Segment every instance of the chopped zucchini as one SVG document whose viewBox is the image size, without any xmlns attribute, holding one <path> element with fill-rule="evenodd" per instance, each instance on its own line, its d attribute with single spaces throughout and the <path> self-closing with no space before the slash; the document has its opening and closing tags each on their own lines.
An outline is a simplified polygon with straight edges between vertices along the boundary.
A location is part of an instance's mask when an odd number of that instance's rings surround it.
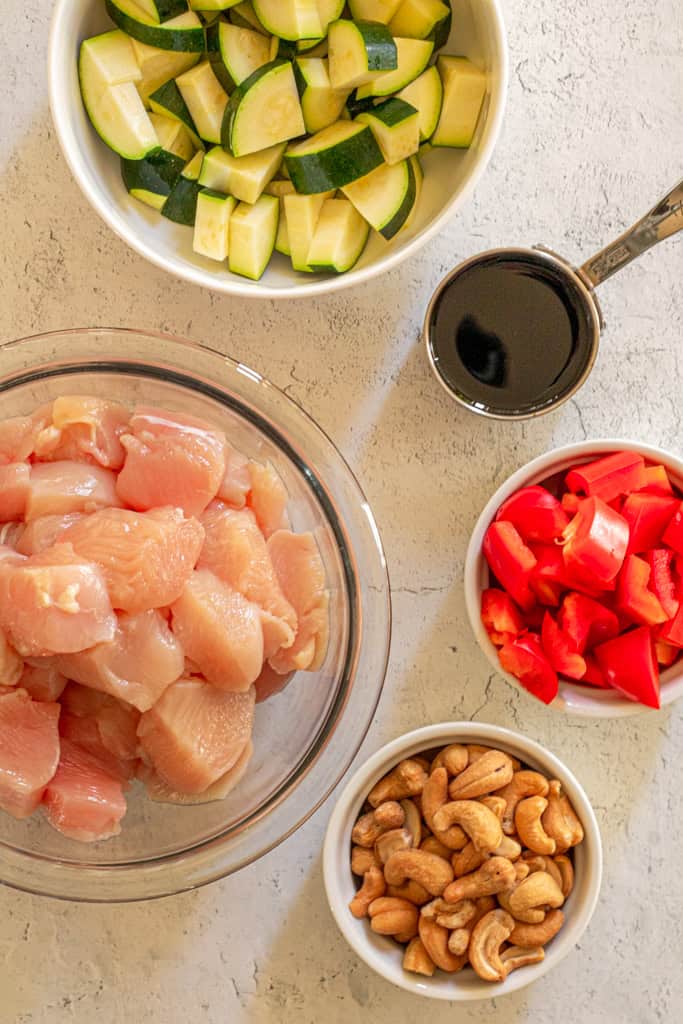
<svg viewBox="0 0 683 1024">
<path fill-rule="evenodd" d="M 284 143 L 245 157 L 234 158 L 218 146 L 208 152 L 203 163 L 200 178 L 200 185 L 209 189 L 233 195 L 237 200 L 254 204 L 277 172 L 281 163 L 285 145 Z"/>
<path fill-rule="evenodd" d="M 131 37 L 131 43 L 139 66 L 142 73 L 142 78 L 136 85 L 144 104 L 149 106 L 149 97 L 165 84 L 197 64 L 201 58 L 201 54 L 197 52 L 182 52 L 178 53 L 145 44 Z"/>
<path fill-rule="evenodd" d="M 389 73 L 398 67 L 397 45 L 386 27 L 377 23 L 340 19 L 330 24 L 328 36 L 329 56 L 329 75 L 331 84 L 334 89 L 351 89 L 378 77 L 377 72 Z"/>
<path fill-rule="evenodd" d="M 215 12 L 219 13 L 235 6 L 239 3 L 239 0 L 189 0 L 189 6 L 191 10 L 197 11 L 203 14 L 206 12 Z"/>
<path fill-rule="evenodd" d="M 345 5 L 345 0 L 317 0 L 318 12 L 322 28 L 321 36 L 326 36 L 331 23 L 339 19 L 343 16 Z"/>
<path fill-rule="evenodd" d="M 377 22 L 387 25 L 391 20 L 401 5 L 402 0 L 349 0 L 349 6 L 353 20 L 363 20 Z"/>
<path fill-rule="evenodd" d="M 381 97 L 393 94 L 404 88 L 418 77 L 424 70 L 429 62 L 434 46 L 433 41 L 404 38 L 395 38 L 399 64 L 395 71 L 389 71 L 375 76 L 372 81 L 362 85 L 357 89 L 357 98 L 362 99 L 370 97 Z"/>
<path fill-rule="evenodd" d="M 343 273 L 351 269 L 357 261 L 365 248 L 369 232 L 369 225 L 348 200 L 335 198 L 324 201 L 307 256 L 307 265 L 314 271 L 327 271 Z"/>
<path fill-rule="evenodd" d="M 300 57 L 294 63 L 294 71 L 300 98 L 306 133 L 314 134 L 338 120 L 349 94 L 349 90 L 336 90 L 331 87 L 328 69 L 328 61 L 322 58 Z"/>
<path fill-rule="evenodd" d="M 205 142 L 220 143 L 223 117 L 228 101 L 228 97 L 215 75 L 210 61 L 204 61 L 176 79 L 177 86 L 186 104 L 199 135 Z"/>
<path fill-rule="evenodd" d="M 280 208 L 278 227 L 274 249 L 278 252 L 286 256 L 291 256 L 291 251 L 286 217 L 284 207 L 284 197 L 278 199 Z"/>
<path fill-rule="evenodd" d="M 138 7 L 150 18 L 156 23 L 165 22 L 180 15 L 187 12 L 188 7 L 186 0 L 134 0 Z"/>
<path fill-rule="evenodd" d="M 229 18 L 232 23 L 241 27 L 252 28 L 266 35 L 270 34 L 264 27 L 259 20 L 254 10 L 251 0 L 245 0 L 235 5 L 229 12 Z"/>
<path fill-rule="evenodd" d="M 419 204 L 423 186 L 424 176 L 419 157 L 417 154 L 410 157 L 409 162 L 412 167 L 415 179 L 415 200 L 411 211 L 400 230 L 404 231 L 408 229 L 414 220 Z"/>
<path fill-rule="evenodd" d="M 183 167 L 192 158 L 196 149 L 184 125 L 178 121 L 152 112 L 150 117 L 162 149 L 176 156 L 180 159 Z"/>
<path fill-rule="evenodd" d="M 340 120 L 310 138 L 289 148 L 285 155 L 285 163 L 297 191 L 303 193 L 319 193 L 339 188 L 367 174 L 382 163 L 382 154 L 369 127 L 356 122 Z"/>
<path fill-rule="evenodd" d="M 258 69 L 271 61 L 271 39 L 252 29 L 243 28 L 221 20 L 216 24 L 218 53 L 230 79 L 234 85 L 239 85 Z"/>
<path fill-rule="evenodd" d="M 296 189 L 291 181 L 283 179 L 277 179 L 269 182 L 265 187 L 264 191 L 269 194 L 283 198 L 285 195 L 296 194 Z"/>
<path fill-rule="evenodd" d="M 253 6 L 256 16 L 267 31 L 281 39 L 289 40 L 318 39 L 324 35 L 316 0 L 253 0 Z"/>
<path fill-rule="evenodd" d="M 159 211 L 162 207 L 186 164 L 180 157 L 164 150 L 158 150 L 142 160 L 133 160 L 121 159 L 121 170 L 124 183 L 131 196 Z"/>
<path fill-rule="evenodd" d="M 421 142 L 431 138 L 437 126 L 441 112 L 443 97 L 443 88 L 440 76 L 436 66 L 431 66 L 399 93 L 397 97 L 409 103 L 418 110 L 420 136 Z"/>
<path fill-rule="evenodd" d="M 80 51 L 81 75 L 84 69 L 94 88 L 104 89 L 105 87 L 140 81 L 144 75 L 138 64 L 131 40 L 123 31 L 117 29 L 83 40 Z"/>
<path fill-rule="evenodd" d="M 204 28 L 196 13 L 188 11 L 161 24 L 157 23 L 144 12 L 134 0 L 105 0 L 106 11 L 117 26 L 133 38 L 152 47 L 179 52 L 203 52 L 205 48 Z"/>
<path fill-rule="evenodd" d="M 193 250 L 197 253 L 211 259 L 222 262 L 228 258 L 229 248 L 229 226 L 231 217 L 236 205 L 236 201 L 232 196 L 228 196 L 204 188 L 198 193 L 194 227 Z"/>
<path fill-rule="evenodd" d="M 199 151 L 183 169 L 171 191 L 161 211 L 164 217 L 178 223 L 191 226 L 195 221 L 197 199 L 200 189 L 198 181 L 204 154 Z"/>
<path fill-rule="evenodd" d="M 328 192 L 317 195 L 310 195 L 288 194 L 283 197 L 284 208 L 286 219 L 291 262 L 294 269 L 303 272 L 312 272 L 307 263 L 307 256 L 319 217 L 325 200 L 333 197 L 334 192 Z"/>
<path fill-rule="evenodd" d="M 416 182 L 413 164 L 409 159 L 392 166 L 384 164 L 363 178 L 343 188 L 343 193 L 353 204 L 363 218 L 387 240 L 397 234 L 405 224 L 415 204 L 416 198 Z"/>
<path fill-rule="evenodd" d="M 437 63 L 438 70 L 442 80 L 444 92 L 442 109 L 437 127 L 431 139 L 432 146 L 445 146 L 457 148 L 466 148 L 471 145 L 486 92 L 487 84 L 487 74 L 464 57 L 440 56 Z"/>
<path fill-rule="evenodd" d="M 262 195 L 255 204 L 240 203 L 230 217 L 228 262 L 230 271 L 254 280 L 259 280 L 266 268 L 274 250 L 278 226 L 280 204 L 278 198 L 270 195 Z"/>
<path fill-rule="evenodd" d="M 202 144 L 191 114 L 175 81 L 171 81 L 164 84 L 149 96 L 149 104 L 152 111 L 178 122 L 183 125 L 196 148 L 202 148 Z"/>
<path fill-rule="evenodd" d="M 245 156 L 304 134 L 305 128 L 292 65 L 284 61 L 273 61 L 256 71 L 234 91 L 226 108 L 222 128 L 222 146 L 234 156 Z"/>
<path fill-rule="evenodd" d="M 420 137 L 418 112 L 413 106 L 401 99 L 392 97 L 377 105 L 372 110 L 358 115 L 357 121 L 369 125 L 380 148 L 385 162 L 392 165 L 400 162 L 418 152 Z"/>
<path fill-rule="evenodd" d="M 433 39 L 436 32 L 440 31 L 439 26 L 451 19 L 451 8 L 440 0 L 404 0 L 389 24 L 389 28 L 394 36 L 421 39 Z"/>
</svg>

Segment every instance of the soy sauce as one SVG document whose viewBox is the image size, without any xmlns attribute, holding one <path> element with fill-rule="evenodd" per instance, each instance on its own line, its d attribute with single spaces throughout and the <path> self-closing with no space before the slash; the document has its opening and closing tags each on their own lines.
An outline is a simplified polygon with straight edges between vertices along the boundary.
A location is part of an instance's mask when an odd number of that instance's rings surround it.
<svg viewBox="0 0 683 1024">
<path fill-rule="evenodd" d="M 592 355 L 593 332 L 584 297 L 569 275 L 530 254 L 490 256 L 463 268 L 445 287 L 435 302 L 428 325 L 434 367 L 457 396 L 476 409 L 502 415 L 529 413 L 552 403 L 580 378 Z"/>
</svg>

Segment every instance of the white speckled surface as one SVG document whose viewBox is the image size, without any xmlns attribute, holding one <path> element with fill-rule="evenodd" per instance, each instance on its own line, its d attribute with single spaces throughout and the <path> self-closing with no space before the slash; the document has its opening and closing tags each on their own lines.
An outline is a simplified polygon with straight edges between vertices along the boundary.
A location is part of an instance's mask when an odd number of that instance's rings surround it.
<svg viewBox="0 0 683 1024">
<path fill-rule="evenodd" d="M 2 223 L 0 341 L 58 327 L 103 324 L 161 328 L 221 347 L 280 383 L 320 421 L 360 475 L 382 528 L 394 586 L 395 634 L 388 680 L 364 752 L 414 726 L 448 718 L 475 718 L 519 728 L 547 745 L 573 767 L 593 800 L 603 831 L 606 858 L 603 899 L 579 949 L 541 983 L 505 1000 L 455 1008 L 421 1003 L 375 978 L 350 953 L 331 921 L 322 890 L 319 852 L 330 804 L 283 846 L 237 876 L 195 893 L 153 904 L 113 908 L 62 904 L 0 890 L 0 1024 L 101 1024 L 285 1022 L 409 1024 L 421 1013 L 437 1024 L 454 1019 L 491 1024 L 619 1024 L 677 1020 L 683 1010 L 683 885 L 679 866 L 683 835 L 682 708 L 610 723 L 560 718 L 492 676 L 467 627 L 461 584 L 462 561 L 470 528 L 490 491 L 516 466 L 552 445 L 589 436 L 622 434 L 681 450 L 681 242 L 666 243 L 604 287 L 600 298 L 609 327 L 595 373 L 575 401 L 538 422 L 508 426 L 480 421 L 456 410 L 430 376 L 417 338 L 423 309 L 434 285 L 455 260 L 492 245 L 541 241 L 576 260 L 626 226 L 680 176 L 683 165 L 683 13 L 679 0 L 624 0 L 620 3 L 507 0 L 513 74 L 504 136 L 475 200 L 434 246 L 379 283 L 315 303 L 245 304 L 182 285 L 134 256 L 96 219 L 66 170 L 49 123 L 43 68 L 50 5 L 4 0 L 0 37 L 3 67 L 0 97 Z"/>
</svg>

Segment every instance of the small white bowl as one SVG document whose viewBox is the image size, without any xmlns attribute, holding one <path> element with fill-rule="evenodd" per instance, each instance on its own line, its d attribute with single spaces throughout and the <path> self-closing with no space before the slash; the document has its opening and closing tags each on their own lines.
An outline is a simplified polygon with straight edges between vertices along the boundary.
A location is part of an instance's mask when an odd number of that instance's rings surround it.
<svg viewBox="0 0 683 1024">
<path fill-rule="evenodd" d="M 249 297 L 285 298 L 303 297 L 336 291 L 371 279 L 395 267 L 434 237 L 465 203 L 490 160 L 502 125 L 508 78 L 508 53 L 500 0 L 453 0 L 453 29 L 443 52 L 467 55 L 488 71 L 489 84 L 482 115 L 472 146 L 467 150 L 433 150 L 425 161 L 426 176 L 420 203 L 413 223 L 390 244 L 375 234 L 353 271 L 340 275 L 305 275 L 294 271 L 288 258 L 276 254 L 261 281 L 254 282 L 230 273 L 226 267 L 193 253 L 191 229 L 174 224 L 130 197 L 122 183 L 118 157 L 105 146 L 90 124 L 81 101 L 77 70 L 78 48 L 83 39 L 113 27 L 105 11 L 104 0 L 57 0 L 54 6 L 48 54 L 48 84 L 50 104 L 57 137 L 75 179 L 92 206 L 121 239 L 152 263 L 186 280 L 215 291 Z"/>
<path fill-rule="evenodd" d="M 466 554 L 464 579 L 466 604 L 471 625 L 480 647 L 497 673 L 516 686 L 531 700 L 535 700 L 512 675 L 503 671 L 498 658 L 497 649 L 491 641 L 481 621 L 480 612 L 482 591 L 489 586 L 489 569 L 483 554 L 483 541 L 485 534 L 497 511 L 504 501 L 520 488 L 542 483 L 556 474 L 565 473 L 571 468 L 615 451 L 628 450 L 639 453 L 649 462 L 663 464 L 676 487 L 683 493 L 683 459 L 661 448 L 621 439 L 598 439 L 560 447 L 533 459 L 510 476 L 493 495 L 482 512 L 474 528 Z M 571 714 L 606 718 L 632 715 L 648 710 L 642 705 L 624 697 L 616 691 L 583 686 L 561 679 L 558 696 L 550 706 Z M 660 673 L 660 699 L 662 707 L 673 702 L 683 694 L 683 660 Z"/>
<path fill-rule="evenodd" d="M 396 739 L 383 747 L 355 772 L 340 795 L 328 825 L 323 852 L 323 875 L 329 906 L 340 930 L 357 955 L 372 969 L 387 980 L 413 994 L 455 1002 L 496 998 L 516 991 L 538 979 L 559 963 L 579 941 L 596 908 L 602 877 L 602 845 L 597 821 L 583 788 L 566 766 L 541 745 L 517 733 L 492 725 L 467 722 L 446 722 L 417 729 Z M 584 828 L 585 839 L 574 851 L 575 886 L 563 909 L 566 919 L 562 929 L 546 948 L 545 960 L 516 970 L 502 984 L 482 981 L 470 967 L 452 976 L 438 971 L 430 978 L 404 971 L 402 965 L 403 949 L 392 940 L 371 932 L 367 919 L 358 920 L 351 915 L 348 906 L 357 889 L 357 880 L 350 870 L 351 831 L 368 794 L 375 783 L 404 758 L 455 742 L 488 745 L 509 753 L 532 768 L 540 770 L 550 778 L 559 779 Z"/>
</svg>

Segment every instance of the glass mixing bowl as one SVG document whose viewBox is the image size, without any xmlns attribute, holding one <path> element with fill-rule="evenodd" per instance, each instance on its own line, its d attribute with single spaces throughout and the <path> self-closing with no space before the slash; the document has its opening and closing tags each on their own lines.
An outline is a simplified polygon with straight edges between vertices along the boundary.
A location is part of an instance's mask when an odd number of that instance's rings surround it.
<svg viewBox="0 0 683 1024">
<path fill-rule="evenodd" d="M 43 334 L 0 347 L 0 406 L 3 418 L 23 414 L 58 396 L 77 393 L 99 395 L 131 406 L 139 402 L 200 416 L 224 430 L 231 441 L 251 458 L 272 462 L 290 494 L 289 511 L 294 530 L 314 532 L 325 565 L 330 596 L 330 644 L 324 664 L 316 673 L 299 673 L 282 693 L 257 706 L 254 733 L 254 756 L 244 780 L 226 800 L 200 806 L 181 807 L 152 803 L 137 782 L 130 793 L 120 836 L 105 842 L 84 846 L 60 835 L 38 814 L 22 822 L 0 812 L 0 881 L 20 889 L 66 899 L 109 902 L 153 898 L 193 888 L 227 875 L 260 857 L 296 830 L 324 800 L 348 768 L 366 733 L 383 686 L 390 640 L 390 601 L 385 559 L 373 514 L 352 472 L 329 439 L 296 403 L 255 372 L 209 348 L 159 334 L 124 330 L 92 329 Z"/>
</svg>

